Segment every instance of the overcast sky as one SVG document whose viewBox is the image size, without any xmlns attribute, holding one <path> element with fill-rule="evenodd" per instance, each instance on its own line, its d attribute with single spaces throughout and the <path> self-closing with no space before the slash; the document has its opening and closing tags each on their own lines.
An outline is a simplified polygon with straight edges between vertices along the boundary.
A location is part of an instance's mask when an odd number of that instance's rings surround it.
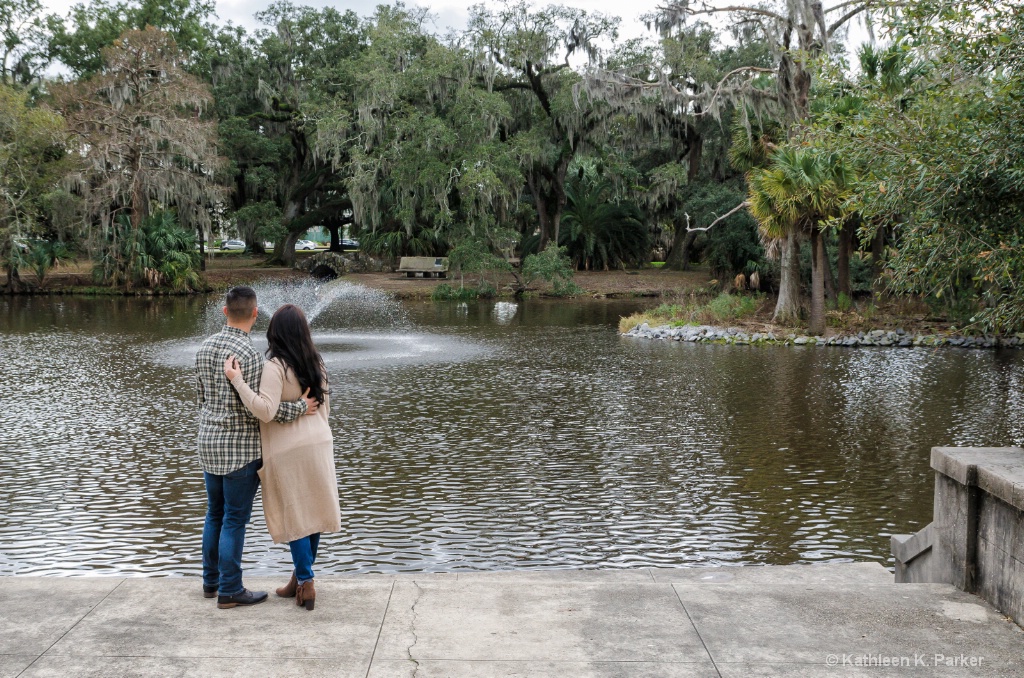
<svg viewBox="0 0 1024 678">
<path fill-rule="evenodd" d="M 563 0 L 559 2 L 532 2 L 533 7 L 542 7 L 552 3 L 582 8 L 590 12 L 599 12 L 620 18 L 619 41 L 631 38 L 644 37 L 654 38 L 654 34 L 648 30 L 639 17 L 654 12 L 658 7 L 666 4 L 665 0 Z M 436 34 L 444 34 L 448 28 L 464 29 L 468 16 L 467 7 L 472 4 L 481 3 L 487 6 L 498 7 L 504 4 L 495 0 L 406 0 L 406 6 L 428 7 L 434 17 Z M 216 0 L 216 12 L 220 23 L 230 22 L 252 30 L 258 26 L 253 15 L 270 5 L 272 0 Z M 390 4 L 381 0 L 350 0 L 346 2 L 333 2 L 329 0 L 293 0 L 295 5 L 316 7 L 333 6 L 342 11 L 351 9 L 361 16 L 367 17 L 372 15 L 378 4 Z M 41 0 L 48 12 L 66 15 L 71 5 L 80 4 L 81 0 Z M 849 45 L 857 46 L 868 39 L 866 30 L 858 20 L 851 28 Z M 732 0 L 709 0 L 708 4 L 723 6 L 737 3 Z M 827 2 L 825 6 L 832 6 L 836 2 Z"/>
<path fill-rule="evenodd" d="M 664 0 L 633 0 L 629 3 L 618 0 L 568 0 L 557 4 L 578 7 L 588 11 L 599 12 L 619 17 L 623 20 L 620 26 L 620 38 L 640 37 L 646 30 L 639 18 L 643 14 L 653 12 Z M 405 5 L 427 7 L 435 17 L 436 33 L 444 33 L 447 27 L 464 28 L 468 15 L 467 6 L 480 0 L 429 0 L 422 2 L 407 1 Z M 251 29 L 257 26 L 253 17 L 256 12 L 266 8 L 271 0 L 216 0 L 216 12 L 221 23 L 231 22 Z M 390 3 L 379 0 L 350 0 L 346 2 L 332 2 L 328 0 L 293 0 L 295 5 L 316 7 L 333 6 L 342 11 L 351 9 L 361 16 L 366 17 L 372 15 L 377 5 Z M 66 14 L 72 5 L 79 4 L 81 0 L 42 0 L 49 13 Z M 482 4 L 498 7 L 502 4 L 491 0 L 484 0 Z M 536 6 L 545 6 L 550 3 L 532 3 Z"/>
</svg>

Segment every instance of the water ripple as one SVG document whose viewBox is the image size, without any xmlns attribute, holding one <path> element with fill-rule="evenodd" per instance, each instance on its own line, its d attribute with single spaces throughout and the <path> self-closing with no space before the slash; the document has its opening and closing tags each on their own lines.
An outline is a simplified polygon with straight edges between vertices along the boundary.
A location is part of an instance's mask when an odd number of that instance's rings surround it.
<svg viewBox="0 0 1024 678">
<path fill-rule="evenodd" d="M 932 445 L 1000 445 L 1024 443 L 1024 365 L 1018 353 L 912 350 L 891 351 L 728 347 L 619 340 L 613 325 L 631 307 L 615 303 L 406 304 L 339 288 L 333 293 L 310 289 L 307 305 L 330 299 L 314 313 L 314 334 L 333 378 L 332 419 L 343 520 L 341 533 L 325 535 L 318 570 L 327 573 L 662 566 L 872 560 L 888 563 L 889 534 L 917 529 L 930 520 L 932 483 L 927 454 Z M 218 301 L 41 299 L 0 299 L 3 407 L 0 411 L 0 574 L 93 575 L 197 574 L 205 495 L 194 452 L 195 423 L 192 360 Z M 247 541 L 245 568 L 252 573 L 282 573 L 290 567 L 286 548 L 270 543 L 258 501 Z"/>
</svg>

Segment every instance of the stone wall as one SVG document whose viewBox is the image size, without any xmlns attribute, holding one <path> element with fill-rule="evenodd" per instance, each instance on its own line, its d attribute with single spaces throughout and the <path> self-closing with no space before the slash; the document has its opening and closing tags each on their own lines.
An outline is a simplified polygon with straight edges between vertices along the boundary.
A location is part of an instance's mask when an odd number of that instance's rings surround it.
<svg viewBox="0 0 1024 678">
<path fill-rule="evenodd" d="M 892 535 L 892 551 L 896 561 L 896 581 L 912 583 L 932 582 L 952 584 L 965 591 L 978 594 L 1019 624 L 1024 624 L 1024 449 L 1014 447 L 998 448 L 937 448 L 932 449 L 931 464 L 936 473 L 936 480 L 932 523 L 914 535 Z"/>
<path fill-rule="evenodd" d="M 895 347 L 902 348 L 947 346 L 952 347 L 980 349 L 1003 348 L 1024 348 L 1024 333 L 997 337 L 974 337 L 940 334 L 910 334 L 901 329 L 893 330 L 874 330 L 852 334 L 836 334 L 827 337 L 767 332 L 749 332 L 741 328 L 688 325 L 676 327 L 668 325 L 650 327 L 648 323 L 643 323 L 622 334 L 628 337 L 686 342 L 746 345 L 842 346 L 847 347 Z"/>
<path fill-rule="evenodd" d="M 321 251 L 310 256 L 298 257 L 294 265 L 295 269 L 307 271 L 315 277 L 332 279 L 351 273 L 383 272 L 386 267 L 382 261 L 359 252 L 338 253 L 330 251 Z"/>
</svg>

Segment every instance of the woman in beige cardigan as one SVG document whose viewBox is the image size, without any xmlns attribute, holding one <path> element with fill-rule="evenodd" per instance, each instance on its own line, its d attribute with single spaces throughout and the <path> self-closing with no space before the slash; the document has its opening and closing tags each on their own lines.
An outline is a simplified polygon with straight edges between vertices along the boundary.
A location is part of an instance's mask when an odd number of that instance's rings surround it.
<svg viewBox="0 0 1024 678">
<path fill-rule="evenodd" d="M 328 421 L 329 408 L 326 373 L 321 356 L 314 345 L 304 313 L 296 306 L 289 304 L 278 309 L 271 319 L 267 332 L 269 347 L 258 394 L 244 382 L 233 355 L 225 361 L 224 371 L 249 411 L 260 420 L 263 466 L 259 473 L 263 488 L 263 504 L 267 526 L 274 543 L 289 543 L 294 567 L 289 583 L 275 592 L 282 597 L 295 596 L 297 604 L 313 611 L 315 599 L 313 565 L 315 561 L 321 532 L 340 532 L 340 515 L 332 436 Z M 298 399 L 305 391 L 320 404 L 316 412 L 287 423 L 274 422 L 280 403 Z"/>
</svg>

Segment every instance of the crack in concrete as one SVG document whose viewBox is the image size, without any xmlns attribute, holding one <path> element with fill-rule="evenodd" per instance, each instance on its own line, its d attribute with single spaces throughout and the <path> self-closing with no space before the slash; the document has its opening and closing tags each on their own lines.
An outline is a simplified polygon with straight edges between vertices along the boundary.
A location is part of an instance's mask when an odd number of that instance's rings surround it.
<svg viewBox="0 0 1024 678">
<path fill-rule="evenodd" d="M 33 665 L 62 640 L 87 617 L 108 599 L 126 580 L 122 578 L 111 590 L 106 593 L 100 601 L 93 605 L 66 630 L 61 635 L 58 639 L 54 641 L 27 666 L 15 675 L 21 676 L 26 674 Z"/>
<path fill-rule="evenodd" d="M 416 588 L 417 594 L 410 608 L 412 614 L 412 618 L 410 624 L 410 632 L 413 638 L 412 643 L 408 646 L 406 651 L 409 659 L 415 666 L 412 676 L 412 678 L 416 678 L 420 668 L 420 664 L 413 656 L 413 649 L 418 643 L 418 636 L 416 631 L 417 617 L 416 607 L 420 601 L 424 593 L 423 589 L 414 579 L 412 583 Z"/>
</svg>

